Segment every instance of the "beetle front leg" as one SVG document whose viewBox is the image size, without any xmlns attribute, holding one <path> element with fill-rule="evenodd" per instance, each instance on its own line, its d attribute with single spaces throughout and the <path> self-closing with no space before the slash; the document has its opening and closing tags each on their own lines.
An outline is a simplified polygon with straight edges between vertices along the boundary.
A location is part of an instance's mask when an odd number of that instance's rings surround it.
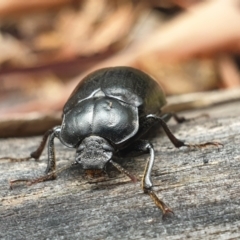
<svg viewBox="0 0 240 240">
<path fill-rule="evenodd" d="M 144 147 L 143 145 L 142 148 L 145 149 L 145 151 L 150 153 L 150 157 L 146 165 L 143 178 L 142 181 L 142 187 L 143 191 L 149 195 L 158 208 L 162 210 L 164 216 L 168 213 L 173 213 L 173 212 L 162 200 L 158 198 L 154 190 L 153 189 L 153 184 L 151 180 L 151 174 L 154 163 L 155 157 L 154 149 L 151 143 L 147 143 Z"/>
<path fill-rule="evenodd" d="M 10 182 L 10 186 L 11 188 L 13 184 L 23 182 L 27 182 L 28 185 L 45 181 L 50 180 L 52 180 L 56 178 L 56 170 L 55 172 L 56 167 L 55 150 L 54 145 L 54 141 L 55 137 L 59 137 L 59 135 L 61 128 L 59 127 L 55 127 L 50 133 L 48 144 L 48 163 L 46 171 L 46 175 L 33 179 L 23 179 L 11 180 Z M 31 154 L 35 154 L 36 157 L 41 155 L 42 152 L 46 142 L 43 137 L 43 140 L 41 144 L 38 149 L 34 152 Z"/>
<path fill-rule="evenodd" d="M 55 171 L 56 167 L 55 149 L 54 144 L 54 140 L 56 137 L 59 138 L 59 134 L 61 130 L 61 127 L 56 127 L 51 135 L 50 135 L 48 143 L 48 163 L 47 168 L 45 172 L 47 173 L 45 174 L 48 174 Z M 57 176 L 53 177 L 56 178 L 56 177 Z"/>
<path fill-rule="evenodd" d="M 51 135 L 54 131 L 54 129 L 51 129 L 46 132 L 45 133 L 42 138 L 41 142 L 37 149 L 31 153 L 30 152 L 30 156 L 23 158 L 4 157 L 1 157 L 0 160 L 5 160 L 5 159 L 16 162 L 27 161 L 33 158 L 33 159 L 38 160 L 39 160 L 40 157 L 42 153 L 48 139 L 49 135 Z"/>
<path fill-rule="evenodd" d="M 142 188 L 144 192 L 145 193 L 149 195 L 154 202 L 158 208 L 162 210 L 164 217 L 168 212 L 173 213 L 173 212 L 162 200 L 158 198 L 154 190 L 153 189 L 153 184 L 151 178 L 151 174 L 155 159 L 155 155 L 153 145 L 147 141 L 142 140 L 138 140 L 126 148 L 120 151 L 120 155 L 125 157 L 128 156 L 135 156 L 140 155 L 145 153 L 149 153 L 150 157 L 146 165 L 143 178 L 142 179 Z"/>
</svg>

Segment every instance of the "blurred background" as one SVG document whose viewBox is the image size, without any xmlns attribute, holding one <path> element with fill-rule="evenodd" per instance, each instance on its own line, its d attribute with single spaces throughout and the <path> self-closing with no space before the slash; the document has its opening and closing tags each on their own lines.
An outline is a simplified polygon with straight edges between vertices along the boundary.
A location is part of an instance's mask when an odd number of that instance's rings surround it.
<svg viewBox="0 0 240 240">
<path fill-rule="evenodd" d="M 240 0 L 232 0 L 124 0 L 33 0 L 29 1 L 19 0 L 1 0 L 0 5 L 0 137 L 42 134 L 46 130 L 61 122 L 61 111 L 64 104 L 79 81 L 88 73 L 98 68 L 123 65 L 133 66 L 146 72 L 152 76 L 161 84 L 167 96 L 185 95 L 201 99 L 203 95 L 192 95 L 198 92 L 206 93 L 211 97 L 211 93 L 217 94 L 214 101 L 220 102 L 240 99 L 240 77 L 239 73 L 240 63 Z M 178 110 L 192 108 L 187 104 L 175 109 Z M 176 104 L 180 104 L 182 99 L 177 97 Z"/>
</svg>

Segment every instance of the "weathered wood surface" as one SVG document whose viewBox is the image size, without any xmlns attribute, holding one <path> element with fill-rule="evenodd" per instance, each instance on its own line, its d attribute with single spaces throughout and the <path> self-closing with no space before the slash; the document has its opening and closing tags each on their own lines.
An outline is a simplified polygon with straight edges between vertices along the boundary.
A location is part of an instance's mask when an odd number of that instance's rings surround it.
<svg viewBox="0 0 240 240">
<path fill-rule="evenodd" d="M 156 152 L 156 161 L 152 176 L 156 192 L 174 210 L 175 215 L 162 219 L 162 215 L 147 195 L 143 194 L 139 183 L 135 184 L 129 181 L 129 179 L 113 169 L 110 169 L 109 178 L 88 181 L 77 167 L 73 167 L 61 173 L 55 181 L 44 182 L 28 187 L 21 185 L 9 191 L 8 180 L 23 177 L 32 177 L 42 175 L 46 166 L 46 150 L 39 163 L 34 161 L 13 163 L 6 161 L 0 161 L 0 190 L 1 194 L 0 211 L 0 238 L 5 239 L 142 239 L 160 238 L 165 239 L 235 239 L 240 238 L 240 103 L 238 102 L 212 108 L 203 111 L 212 115 L 209 119 L 202 118 L 194 121 L 178 125 L 171 121 L 169 125 L 175 135 L 181 139 L 194 143 L 209 141 L 219 141 L 225 145 L 222 149 L 211 148 L 200 150 L 175 149 L 164 133 L 159 133 L 157 138 L 152 139 Z M 40 136 L 31 138 L 11 139 L 0 139 L 0 157 L 5 155 L 18 156 L 24 156 L 33 150 L 40 140 Z M 74 160 L 74 151 L 66 148 L 56 141 L 58 167 L 63 166 Z M 143 156 L 123 163 L 124 167 L 134 174 L 142 176 L 144 165 L 148 156 Z M 190 115 L 195 115 L 199 112 L 190 112 Z"/>
</svg>

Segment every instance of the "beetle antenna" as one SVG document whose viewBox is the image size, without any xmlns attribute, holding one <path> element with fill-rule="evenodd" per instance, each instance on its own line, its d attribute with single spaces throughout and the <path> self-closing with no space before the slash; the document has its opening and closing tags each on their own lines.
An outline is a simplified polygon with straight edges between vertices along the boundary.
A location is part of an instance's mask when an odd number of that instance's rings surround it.
<svg viewBox="0 0 240 240">
<path fill-rule="evenodd" d="M 117 169 L 122 173 L 124 173 L 126 175 L 135 183 L 139 180 L 138 179 L 135 175 L 132 174 L 121 166 L 121 165 L 117 163 L 112 160 L 108 161 Z"/>
</svg>

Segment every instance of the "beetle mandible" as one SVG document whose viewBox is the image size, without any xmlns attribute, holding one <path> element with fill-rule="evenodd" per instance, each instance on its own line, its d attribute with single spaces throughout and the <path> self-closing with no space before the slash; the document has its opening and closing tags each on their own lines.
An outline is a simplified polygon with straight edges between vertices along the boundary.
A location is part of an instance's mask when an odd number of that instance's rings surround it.
<svg viewBox="0 0 240 240">
<path fill-rule="evenodd" d="M 158 198 L 153 189 L 153 184 L 151 178 L 151 173 L 154 163 L 154 149 L 152 143 L 143 139 L 144 134 L 148 132 L 154 125 L 162 127 L 170 140 L 177 148 L 184 146 L 191 147 L 203 147 L 209 145 L 213 145 L 217 146 L 221 143 L 213 142 L 193 145 L 187 144 L 175 137 L 169 129 L 166 122 L 173 115 L 170 113 L 165 114 L 161 113 L 161 109 L 166 103 L 164 92 L 155 80 L 145 73 L 139 70 L 129 67 L 122 66 L 106 68 L 95 71 L 86 76 L 77 86 L 66 103 L 63 109 L 63 117 L 61 126 L 57 126 L 46 132 L 39 147 L 35 151 L 31 153 L 27 160 L 31 158 L 39 159 L 48 139 L 48 165 L 44 176 L 39 178 L 26 181 L 33 183 L 44 181 L 56 178 L 56 163 L 54 147 L 54 139 L 58 138 L 62 144 L 68 147 L 76 149 L 76 153 L 75 164 L 77 164 L 85 170 L 104 170 L 107 164 L 111 164 L 119 170 L 129 176 L 133 181 L 137 180 L 129 172 L 121 167 L 122 166 L 113 160 L 116 158 L 120 158 L 148 153 L 151 156 L 147 162 L 142 181 L 142 188 L 144 192 L 148 194 L 164 214 L 172 211 L 163 201 Z M 11 180 L 12 184 L 23 180 Z"/>
</svg>

